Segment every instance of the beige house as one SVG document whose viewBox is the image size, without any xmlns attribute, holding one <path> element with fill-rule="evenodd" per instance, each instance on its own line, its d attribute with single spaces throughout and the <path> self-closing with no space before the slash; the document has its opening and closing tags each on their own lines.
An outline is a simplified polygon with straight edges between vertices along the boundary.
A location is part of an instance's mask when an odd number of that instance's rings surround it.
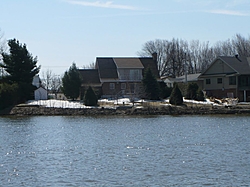
<svg viewBox="0 0 250 187">
<path fill-rule="evenodd" d="M 203 85 L 202 87 L 208 97 L 223 98 L 237 98 L 241 101 L 250 101 L 250 57 L 241 57 L 237 56 L 220 56 L 215 59 L 212 63 L 199 77 L 199 79 L 203 80 Z"/>
</svg>

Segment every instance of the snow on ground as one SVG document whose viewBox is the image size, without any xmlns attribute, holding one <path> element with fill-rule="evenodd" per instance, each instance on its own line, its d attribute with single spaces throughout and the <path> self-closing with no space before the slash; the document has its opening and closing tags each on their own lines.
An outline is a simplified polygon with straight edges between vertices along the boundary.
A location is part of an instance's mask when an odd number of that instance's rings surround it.
<svg viewBox="0 0 250 187">
<path fill-rule="evenodd" d="M 91 108 L 89 107 L 88 107 L 82 104 L 81 102 L 77 101 L 72 101 L 58 100 L 53 99 L 49 100 L 36 100 L 38 101 L 32 100 L 28 101 L 27 104 L 32 105 L 38 105 L 46 107 L 63 108 Z"/>
<path fill-rule="evenodd" d="M 28 101 L 27 104 L 32 105 L 38 105 L 46 107 L 63 108 L 90 108 L 92 107 L 85 106 L 82 102 L 76 101 L 72 101 L 58 100 L 52 99 L 50 100 L 37 100 L 39 101 L 32 100 Z M 99 103 L 110 105 L 119 105 L 123 105 L 123 104 L 128 106 L 128 105 L 132 106 L 133 105 L 130 100 L 129 98 L 123 98 L 121 99 L 117 99 L 113 100 L 109 99 L 103 99 L 99 100 Z M 208 99 L 205 100 L 207 101 L 198 101 L 183 99 L 184 102 L 188 103 L 210 105 L 220 105 L 213 102 L 212 102 Z M 149 101 L 151 102 L 159 103 L 162 104 L 167 105 L 169 104 L 169 100 L 165 100 L 163 101 Z M 146 100 L 136 100 L 136 104 L 134 105 L 140 105 L 140 103 L 145 103 L 150 102 Z"/>
<path fill-rule="evenodd" d="M 114 100 L 108 99 L 102 99 L 98 100 L 98 102 L 105 103 L 113 104 L 117 104 L 121 105 L 122 104 L 130 104 L 131 103 L 129 98 L 123 98 Z"/>
<path fill-rule="evenodd" d="M 200 104 L 211 104 L 209 105 L 214 104 L 216 103 L 212 102 L 208 99 L 205 100 L 207 101 L 199 101 L 184 99 L 183 97 L 183 101 L 187 103 Z"/>
</svg>

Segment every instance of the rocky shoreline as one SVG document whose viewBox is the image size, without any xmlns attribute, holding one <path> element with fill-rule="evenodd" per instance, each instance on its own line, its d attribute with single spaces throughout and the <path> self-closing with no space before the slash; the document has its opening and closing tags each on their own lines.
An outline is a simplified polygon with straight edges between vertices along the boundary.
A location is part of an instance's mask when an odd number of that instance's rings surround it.
<svg viewBox="0 0 250 187">
<path fill-rule="evenodd" d="M 224 107 L 226 106 L 208 106 L 204 105 L 198 106 L 189 106 L 185 105 L 181 106 L 172 106 L 172 105 L 157 107 L 143 107 L 139 108 L 126 106 L 119 106 L 115 108 L 102 107 L 90 108 L 57 108 L 29 105 L 31 106 L 15 106 L 7 112 L 1 114 L 3 115 L 20 116 L 32 116 L 30 115 L 39 116 L 60 116 L 58 115 L 67 116 L 86 116 L 109 115 L 204 115 L 227 114 L 250 114 L 250 107 L 240 106 Z"/>
</svg>

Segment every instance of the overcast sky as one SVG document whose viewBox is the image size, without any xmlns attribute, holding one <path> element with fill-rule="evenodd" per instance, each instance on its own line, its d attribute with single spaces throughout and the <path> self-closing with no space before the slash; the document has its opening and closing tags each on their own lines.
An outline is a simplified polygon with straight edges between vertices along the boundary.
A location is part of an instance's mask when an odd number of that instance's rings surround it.
<svg viewBox="0 0 250 187">
<path fill-rule="evenodd" d="M 38 57 L 38 64 L 42 66 L 41 72 L 50 69 L 56 74 L 63 74 L 74 61 L 79 68 L 96 61 L 96 57 L 137 56 L 137 52 L 141 50 L 143 44 L 148 41 L 158 39 L 165 39 L 170 40 L 173 38 L 183 39 L 188 41 L 195 40 L 214 42 L 231 38 L 238 33 L 246 37 L 250 35 L 250 0 L 125 0 L 114 0 L 112 1 L 100 0 L 1 0 L 0 5 L 0 28 L 6 39 L 11 39 L 16 38 L 22 43 L 26 43 L 28 49 L 33 55 Z"/>
</svg>

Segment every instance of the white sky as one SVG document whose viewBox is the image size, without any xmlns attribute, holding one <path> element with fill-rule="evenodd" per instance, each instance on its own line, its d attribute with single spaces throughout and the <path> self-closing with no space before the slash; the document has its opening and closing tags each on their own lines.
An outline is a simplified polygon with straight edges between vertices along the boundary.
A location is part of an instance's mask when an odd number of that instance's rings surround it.
<svg viewBox="0 0 250 187">
<path fill-rule="evenodd" d="M 110 56 L 114 57 L 119 56 L 137 56 L 137 52 L 141 50 L 143 44 L 149 40 L 178 38 L 189 41 L 194 39 L 202 41 L 209 41 L 210 43 L 231 38 L 238 33 L 246 37 L 250 35 L 250 0 L 144 0 L 114 0 L 112 1 L 99 0 L 1 0 L 0 5 L 0 28 L 6 39 L 16 38 L 22 43 L 26 43 L 29 51 L 34 55 L 38 57 L 38 64 L 42 66 L 41 72 L 50 69 L 56 74 L 62 75 L 74 61 L 79 68 L 94 62 L 96 57 Z"/>
</svg>

